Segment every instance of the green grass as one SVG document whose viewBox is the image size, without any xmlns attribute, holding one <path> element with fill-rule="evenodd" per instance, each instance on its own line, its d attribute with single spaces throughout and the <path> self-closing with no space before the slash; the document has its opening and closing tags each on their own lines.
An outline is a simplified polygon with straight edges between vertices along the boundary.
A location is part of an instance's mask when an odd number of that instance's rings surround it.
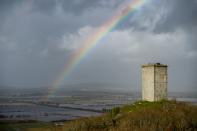
<svg viewBox="0 0 197 131">
<path fill-rule="evenodd" d="M 12 121 L 10 122 L 1 122 L 0 125 L 0 131 L 24 131 L 30 128 L 39 128 L 52 127 L 53 125 L 52 123 L 42 122 L 22 122 L 16 121 Z"/>
<path fill-rule="evenodd" d="M 12 127 L 8 124 L 0 124 L 0 130 L 3 131 L 15 131 L 17 129 Z"/>
<path fill-rule="evenodd" d="M 134 103 L 129 105 L 125 105 L 125 106 L 121 108 L 121 112 L 138 111 L 141 110 L 141 109 L 154 108 L 161 108 L 159 107 L 164 106 L 168 104 L 172 104 L 174 102 L 172 101 L 162 100 L 157 102 L 142 101 L 138 101 Z"/>
</svg>

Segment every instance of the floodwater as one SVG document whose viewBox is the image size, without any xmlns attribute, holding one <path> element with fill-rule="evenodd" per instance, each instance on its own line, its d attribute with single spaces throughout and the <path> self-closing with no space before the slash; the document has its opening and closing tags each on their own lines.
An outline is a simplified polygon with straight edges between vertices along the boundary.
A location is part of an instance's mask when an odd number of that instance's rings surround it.
<svg viewBox="0 0 197 131">
<path fill-rule="evenodd" d="M 57 95 L 52 97 L 47 101 L 42 101 L 41 97 L 35 93 L 31 94 L 24 95 L 21 91 L 16 95 L 12 95 L 8 96 L 0 95 L 0 120 L 4 121 L 5 120 L 27 120 L 46 121 L 44 122 L 51 121 L 62 121 L 75 119 L 81 117 L 97 116 L 102 114 L 103 109 L 110 109 L 114 107 L 120 106 L 132 103 L 140 99 L 141 97 L 139 92 L 122 92 L 118 91 L 114 92 L 110 91 L 80 91 L 64 92 L 64 95 Z M 185 93 L 169 93 L 169 99 L 175 99 L 178 101 L 191 102 L 189 103 L 197 104 L 197 98 L 196 93 L 191 94 Z"/>
<path fill-rule="evenodd" d="M 21 103 L 11 103 L 5 104 L 7 103 L 2 103 L 0 106 L 0 116 L 1 116 L 0 120 L 29 120 L 48 121 L 65 120 L 69 120 L 74 119 L 79 117 L 96 116 L 102 114 L 100 113 L 88 111 L 79 110 L 62 108 L 56 107 L 51 107 L 33 104 Z"/>
</svg>

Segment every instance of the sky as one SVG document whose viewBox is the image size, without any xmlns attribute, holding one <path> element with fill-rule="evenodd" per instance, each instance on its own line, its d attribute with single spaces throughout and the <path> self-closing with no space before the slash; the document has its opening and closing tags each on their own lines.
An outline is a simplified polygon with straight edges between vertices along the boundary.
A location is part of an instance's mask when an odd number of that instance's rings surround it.
<svg viewBox="0 0 197 131">
<path fill-rule="evenodd" d="M 126 19 L 110 32 L 106 34 L 104 38 L 91 50 L 88 53 L 78 66 L 75 67 L 59 85 L 64 85 L 86 83 L 97 83 L 118 85 L 122 85 L 122 88 L 140 89 L 141 83 L 141 64 L 160 62 L 168 65 L 169 90 L 176 91 L 197 91 L 197 26 L 197 0 L 146 0 L 145 4 L 130 14 Z M 92 33 L 100 27 L 115 14 L 115 13 L 127 0 L 0 0 L 0 86 L 21 87 L 25 87 L 30 88 L 44 86 L 51 86 L 54 82 L 64 70 L 64 66 L 71 54 L 79 49 L 82 45 L 84 41 L 90 37 Z"/>
</svg>

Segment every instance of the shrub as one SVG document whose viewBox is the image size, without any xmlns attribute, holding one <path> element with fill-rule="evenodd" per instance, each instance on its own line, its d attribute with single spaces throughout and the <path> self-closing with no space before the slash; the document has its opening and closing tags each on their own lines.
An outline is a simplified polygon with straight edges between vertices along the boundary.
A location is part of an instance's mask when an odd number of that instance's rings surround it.
<svg viewBox="0 0 197 131">
<path fill-rule="evenodd" d="M 120 108 L 118 107 L 114 107 L 114 109 L 113 107 L 110 113 L 111 115 L 111 118 L 113 118 L 120 112 Z"/>
</svg>

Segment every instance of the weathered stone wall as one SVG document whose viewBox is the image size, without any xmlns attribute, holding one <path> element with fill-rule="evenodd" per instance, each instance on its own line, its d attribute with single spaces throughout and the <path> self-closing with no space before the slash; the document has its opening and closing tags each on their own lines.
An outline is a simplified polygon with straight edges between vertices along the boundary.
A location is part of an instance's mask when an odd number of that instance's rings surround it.
<svg viewBox="0 0 197 131">
<path fill-rule="evenodd" d="M 151 66 L 147 67 L 143 67 L 142 70 L 142 99 L 145 100 L 150 101 L 154 101 L 154 66 Z"/>
<path fill-rule="evenodd" d="M 155 66 L 155 75 L 154 90 L 154 100 L 157 101 L 162 99 L 166 99 L 167 97 L 167 67 L 157 66 Z"/>
<path fill-rule="evenodd" d="M 162 99 L 166 99 L 167 97 L 167 67 L 166 65 L 156 64 L 150 64 L 146 65 L 143 65 L 142 68 L 142 100 L 153 101 L 157 101 Z"/>
</svg>

